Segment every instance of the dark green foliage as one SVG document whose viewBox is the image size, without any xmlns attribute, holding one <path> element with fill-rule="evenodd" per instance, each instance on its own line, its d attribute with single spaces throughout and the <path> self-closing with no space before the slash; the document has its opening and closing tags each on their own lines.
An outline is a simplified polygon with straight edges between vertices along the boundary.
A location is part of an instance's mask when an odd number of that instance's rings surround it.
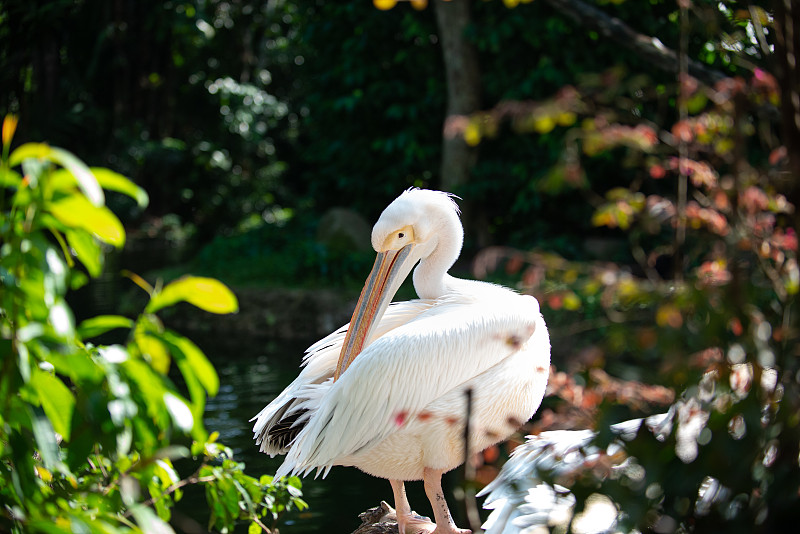
<svg viewBox="0 0 800 534">
<path fill-rule="evenodd" d="M 305 82 L 302 101 L 307 110 L 302 130 L 305 194 L 312 198 L 320 211 L 332 206 L 343 205 L 357 209 L 372 219 L 377 217 L 379 208 L 395 197 L 399 191 L 413 185 L 435 186 L 440 154 L 441 135 L 445 106 L 443 69 L 432 10 L 418 12 L 408 9 L 378 11 L 369 3 L 321 2 L 306 11 L 302 40 L 312 53 L 307 56 L 301 70 Z"/>
<path fill-rule="evenodd" d="M 234 236 L 216 238 L 200 250 L 191 265 L 193 272 L 216 277 L 236 286 L 264 285 L 269 284 L 280 287 L 291 286 L 325 286 L 342 288 L 361 284 L 374 260 L 374 253 L 370 251 L 361 251 L 327 245 L 316 238 L 317 222 L 302 214 L 283 224 L 265 225 Z"/>
</svg>

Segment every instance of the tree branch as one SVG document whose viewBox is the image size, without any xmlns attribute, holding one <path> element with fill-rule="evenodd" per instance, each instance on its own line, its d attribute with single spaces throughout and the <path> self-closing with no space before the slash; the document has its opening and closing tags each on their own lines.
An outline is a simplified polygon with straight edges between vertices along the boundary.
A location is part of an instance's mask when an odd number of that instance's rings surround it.
<svg viewBox="0 0 800 534">
<path fill-rule="evenodd" d="M 585 3 L 580 0 L 546 0 L 552 7 L 561 13 L 568 16 L 583 26 L 596 31 L 607 38 L 634 52 L 658 68 L 669 72 L 678 73 L 679 55 L 656 38 L 639 33 L 619 19 L 608 15 L 603 11 Z M 690 59 L 688 63 L 688 71 L 690 75 L 710 87 L 727 76 L 698 62 Z"/>
</svg>

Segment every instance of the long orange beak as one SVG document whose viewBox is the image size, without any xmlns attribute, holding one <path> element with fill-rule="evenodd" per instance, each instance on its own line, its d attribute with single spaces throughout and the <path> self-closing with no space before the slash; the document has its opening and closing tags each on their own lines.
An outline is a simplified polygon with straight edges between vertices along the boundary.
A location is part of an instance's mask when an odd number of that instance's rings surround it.
<svg viewBox="0 0 800 534">
<path fill-rule="evenodd" d="M 383 314 L 398 288 L 409 272 L 411 268 L 406 264 L 414 245 L 408 245 L 398 250 L 390 250 L 378 253 L 374 265 L 362 290 L 350 322 L 334 375 L 334 381 L 346 370 L 355 358 L 363 349 L 370 338 L 373 328 Z"/>
</svg>

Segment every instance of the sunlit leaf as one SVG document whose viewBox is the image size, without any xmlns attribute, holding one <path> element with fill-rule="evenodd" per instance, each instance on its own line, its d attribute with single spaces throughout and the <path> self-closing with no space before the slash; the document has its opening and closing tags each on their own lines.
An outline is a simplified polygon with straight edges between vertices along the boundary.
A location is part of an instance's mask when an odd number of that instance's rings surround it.
<svg viewBox="0 0 800 534">
<path fill-rule="evenodd" d="M 120 248 L 125 244 L 125 231 L 119 219 L 106 207 L 92 205 L 83 195 L 72 195 L 49 204 L 48 209 L 60 222 L 69 227 L 83 229 L 91 233 L 104 242 Z"/>
<path fill-rule="evenodd" d="M 75 399 L 72 393 L 60 379 L 47 372 L 35 369 L 31 377 L 31 384 L 38 394 L 43 409 L 52 424 L 55 431 L 62 435 L 65 439 L 69 441 L 71 426 L 71 420 L 75 405 Z"/>
<path fill-rule="evenodd" d="M 9 157 L 9 163 L 11 167 L 21 164 L 25 159 L 40 159 L 59 164 L 72 174 L 81 190 L 90 204 L 96 207 L 102 206 L 105 201 L 104 195 L 100 186 L 88 166 L 73 154 L 63 149 L 40 143 L 27 143 L 17 148 Z"/>
<path fill-rule="evenodd" d="M 194 418 L 190 409 L 184 401 L 175 395 L 169 392 L 165 392 L 163 398 L 166 407 L 175 425 L 184 432 L 190 432 L 194 425 Z"/>
<path fill-rule="evenodd" d="M 49 145 L 42 143 L 26 143 L 15 149 L 9 156 L 9 167 L 15 167 L 21 164 L 25 159 L 46 159 L 51 152 L 51 148 Z"/>
<path fill-rule="evenodd" d="M 11 188 L 17 188 L 21 185 L 22 178 L 19 173 L 13 170 L 7 169 L 2 169 L 0 172 L 0 187 Z"/>
<path fill-rule="evenodd" d="M 146 207 L 149 202 L 149 198 L 146 191 L 124 176 L 109 169 L 98 167 L 93 167 L 89 169 L 102 189 L 114 191 L 124 194 L 135 200 L 140 207 Z M 79 185 L 74 175 L 66 169 L 60 169 L 53 172 L 49 178 L 48 185 L 53 191 L 66 191 Z"/>
<path fill-rule="evenodd" d="M 106 168 L 92 167 L 91 171 L 102 188 L 124 194 L 134 199 L 139 207 L 144 208 L 149 204 L 149 198 L 145 190 L 126 177 L 120 174 Z"/>
<path fill-rule="evenodd" d="M 77 329 L 79 336 L 83 339 L 96 337 L 109 331 L 119 328 L 131 329 L 134 325 L 134 321 L 126 317 L 115 315 L 102 315 L 87 319 L 81 322 Z"/>
<path fill-rule="evenodd" d="M 95 206 L 102 206 L 105 201 L 104 195 L 101 188 L 88 166 L 73 154 L 60 148 L 54 147 L 51 150 L 52 160 L 58 163 L 71 172 L 78 182 L 80 188 L 89 200 Z"/>
<path fill-rule="evenodd" d="M 215 279 L 202 277 L 186 276 L 169 284 L 159 293 L 154 295 L 145 311 L 152 313 L 167 306 L 184 301 L 211 313 L 224 314 L 238 312 L 238 303 L 234 294 L 223 284 Z"/>
<path fill-rule="evenodd" d="M 156 371 L 161 374 L 167 374 L 170 363 L 170 357 L 168 349 L 160 339 L 138 328 L 134 339 L 142 353 L 151 364 Z"/>
<path fill-rule="evenodd" d="M 213 396 L 217 394 L 219 387 L 219 378 L 213 366 L 201 349 L 189 339 L 171 332 L 164 332 L 164 339 L 174 347 L 186 360 L 188 367 L 209 395 Z M 178 355 L 176 355 L 176 360 L 178 359 Z"/>
<path fill-rule="evenodd" d="M 135 383 L 139 392 L 147 407 L 147 414 L 161 424 L 168 424 L 168 417 L 163 400 L 163 396 L 166 391 L 162 377 L 155 373 L 147 363 L 140 359 L 130 358 L 122 364 L 122 368 L 126 371 L 128 375 Z"/>
<path fill-rule="evenodd" d="M 66 304 L 62 299 L 52 303 L 49 309 L 49 315 L 48 319 L 50 324 L 58 335 L 64 337 L 71 336 L 74 332 L 74 321 L 71 309 Z"/>
</svg>

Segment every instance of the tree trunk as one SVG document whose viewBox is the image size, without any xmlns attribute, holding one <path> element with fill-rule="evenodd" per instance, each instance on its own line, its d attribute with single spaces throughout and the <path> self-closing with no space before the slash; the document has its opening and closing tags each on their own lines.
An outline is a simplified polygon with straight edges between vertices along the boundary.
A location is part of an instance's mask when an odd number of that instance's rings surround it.
<svg viewBox="0 0 800 534">
<path fill-rule="evenodd" d="M 477 51 L 465 36 L 465 31 L 471 23 L 471 12 L 469 0 L 448 1 L 436 0 L 434 6 L 446 73 L 447 93 L 447 117 L 472 114 L 480 110 L 481 102 L 480 89 L 481 85 L 480 72 Z M 466 144 L 462 136 L 444 136 L 443 142 L 440 175 L 440 185 L 443 190 L 456 193 L 469 181 L 471 172 L 477 161 L 477 149 Z M 487 230 L 474 200 L 467 198 L 462 204 L 463 219 L 467 236 L 476 239 L 479 246 L 485 245 L 488 240 Z"/>
</svg>

